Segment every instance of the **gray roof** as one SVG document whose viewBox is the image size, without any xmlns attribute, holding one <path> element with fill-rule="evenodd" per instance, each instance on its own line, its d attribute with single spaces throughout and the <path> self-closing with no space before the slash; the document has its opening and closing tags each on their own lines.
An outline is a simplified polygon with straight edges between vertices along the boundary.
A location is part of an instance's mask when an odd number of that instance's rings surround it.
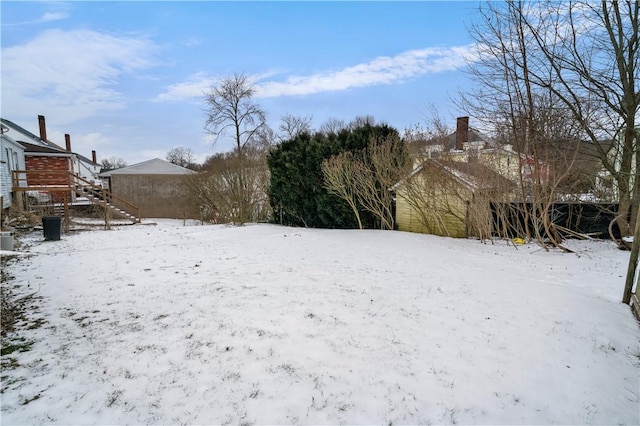
<svg viewBox="0 0 640 426">
<path fill-rule="evenodd" d="M 490 137 L 477 130 L 473 128 L 469 128 L 467 138 L 467 140 L 464 140 L 463 143 L 470 142 L 478 142 L 482 141 L 488 143 L 492 140 Z M 457 131 L 453 131 L 447 138 L 447 145 L 446 143 L 447 150 L 452 151 L 456 149 L 456 143 Z"/>
<path fill-rule="evenodd" d="M 515 183 L 502 176 L 494 170 L 484 165 L 477 162 L 461 162 L 442 160 L 425 160 L 439 167 L 464 184 L 472 188 L 511 188 Z"/>
<path fill-rule="evenodd" d="M 501 188 L 505 189 L 513 187 L 514 183 L 490 168 L 477 162 L 463 162 L 444 160 L 426 159 L 415 168 L 412 171 L 409 175 L 389 188 L 394 192 L 406 182 L 419 173 L 426 172 L 431 173 L 435 170 L 440 170 L 447 174 L 462 184 L 473 190 L 483 188 L 481 189 Z"/>
<path fill-rule="evenodd" d="M 0 117 L 0 122 L 4 126 L 15 131 L 20 135 L 11 137 L 22 145 L 27 153 L 39 153 L 62 154 L 71 154 L 65 149 L 51 141 L 44 141 L 38 136 L 9 120 Z M 77 157 L 84 162 L 97 166 L 100 165 L 87 157 L 80 154 L 73 153 Z M 19 140 L 21 135 L 24 139 L 31 138 L 27 141 Z"/>
<path fill-rule="evenodd" d="M 123 175 L 184 175 L 197 173 L 195 171 L 179 166 L 158 158 L 153 159 L 125 167 L 107 171 L 100 173 L 100 176 Z"/>
<path fill-rule="evenodd" d="M 65 149 L 49 140 L 45 141 L 40 138 L 40 136 L 36 135 L 23 127 L 18 125 L 11 121 L 0 117 L 0 122 L 9 128 L 14 130 L 19 133 L 21 133 L 28 138 L 32 139 L 27 143 L 37 143 L 52 147 L 54 149 L 64 150 Z M 15 136 L 14 140 L 18 138 Z"/>
<path fill-rule="evenodd" d="M 72 155 L 66 151 L 53 148 L 37 144 L 34 144 L 22 141 L 18 141 L 24 148 L 26 154 L 33 153 L 41 153 L 56 154 L 60 154 L 66 156 Z"/>
</svg>

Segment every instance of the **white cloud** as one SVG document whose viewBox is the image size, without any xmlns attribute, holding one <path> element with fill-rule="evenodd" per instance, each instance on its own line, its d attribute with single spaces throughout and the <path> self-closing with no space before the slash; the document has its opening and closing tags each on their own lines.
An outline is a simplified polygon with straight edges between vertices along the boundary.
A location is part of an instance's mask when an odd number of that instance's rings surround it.
<svg viewBox="0 0 640 426">
<path fill-rule="evenodd" d="M 184 42 L 187 47 L 194 47 L 201 46 L 204 42 L 205 41 L 201 38 L 195 37 L 190 37 Z"/>
<path fill-rule="evenodd" d="M 91 133 L 84 134 L 77 140 L 73 140 L 74 146 L 74 150 L 82 154 L 88 155 L 92 150 L 96 150 L 99 152 L 104 149 L 110 148 L 111 146 L 115 145 L 115 141 L 108 136 L 99 132 L 89 132 Z"/>
<path fill-rule="evenodd" d="M 378 57 L 369 62 L 356 65 L 338 71 L 322 73 L 308 76 L 293 76 L 282 82 L 266 82 L 258 84 L 258 97 L 273 97 L 293 95 L 305 95 L 333 91 L 337 91 L 370 86 L 397 83 L 407 79 L 440 72 L 455 70 L 465 65 L 465 60 L 471 56 L 471 46 L 463 47 L 437 48 L 428 48 L 403 52 L 393 57 Z"/>
<path fill-rule="evenodd" d="M 473 58 L 473 46 L 458 46 L 445 48 L 429 48 L 406 51 L 392 57 L 382 56 L 365 63 L 359 64 L 336 71 L 319 73 L 306 76 L 292 76 L 283 81 L 263 81 L 273 76 L 277 72 L 271 72 L 259 75 L 252 76 L 257 88 L 256 97 L 269 98 L 274 97 L 312 94 L 378 85 L 397 83 L 412 78 L 434 73 L 455 70 L 465 65 L 466 61 Z M 192 75 L 186 81 L 169 86 L 166 91 L 158 96 L 158 100 L 167 101 L 201 97 L 217 81 L 216 77 L 209 76 L 201 72 Z"/>
<path fill-rule="evenodd" d="M 56 110 L 56 123 L 62 124 L 92 116 L 99 111 L 118 109 L 126 102 L 114 87 L 121 77 L 152 66 L 155 46 L 144 37 L 120 36 L 85 30 L 50 30 L 39 34 L 33 39 L 21 45 L 2 48 L 2 96 L 3 114 L 13 117 L 31 117 L 39 111 Z"/>
<path fill-rule="evenodd" d="M 188 77 L 187 81 L 168 86 L 164 92 L 157 96 L 157 101 L 179 101 L 187 99 L 200 98 L 204 98 L 206 92 L 219 81 L 220 77 L 208 75 L 204 72 L 197 72 Z M 270 71 L 259 74 L 251 75 L 250 78 L 254 83 L 268 78 L 279 73 L 278 71 Z"/>
<path fill-rule="evenodd" d="M 78 154 L 83 155 L 88 158 L 91 158 L 91 151 L 96 150 L 99 156 L 106 150 L 116 145 L 116 141 L 104 134 L 99 132 L 90 132 L 88 133 L 70 134 L 72 151 Z M 65 133 L 49 128 L 47 134 L 48 139 L 65 148 Z"/>
<path fill-rule="evenodd" d="M 11 27 L 16 26 L 30 25 L 34 25 L 66 19 L 70 17 L 69 13 L 63 10 L 64 11 L 46 12 L 38 18 L 28 21 L 10 23 L 12 22 L 3 22 L 3 26 Z M 57 4 L 58 8 L 67 9 L 64 4 Z"/>
<path fill-rule="evenodd" d="M 167 101 L 182 100 L 192 98 L 203 98 L 206 91 L 217 81 L 217 77 L 208 76 L 205 72 L 200 72 L 192 75 L 184 82 L 170 85 L 165 92 L 158 95 L 157 100 L 162 101 Z"/>
<path fill-rule="evenodd" d="M 54 21 L 61 20 L 68 18 L 70 15 L 65 12 L 47 12 L 36 22 L 41 23 Z"/>
<path fill-rule="evenodd" d="M 194 162 L 198 164 L 203 164 L 207 159 L 209 157 L 213 154 L 205 152 L 204 152 L 202 153 L 194 153 Z"/>
</svg>

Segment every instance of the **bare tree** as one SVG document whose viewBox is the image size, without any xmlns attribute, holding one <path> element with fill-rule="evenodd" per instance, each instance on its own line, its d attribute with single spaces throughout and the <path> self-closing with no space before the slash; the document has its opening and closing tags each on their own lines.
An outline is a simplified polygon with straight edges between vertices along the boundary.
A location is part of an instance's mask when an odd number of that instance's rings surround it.
<svg viewBox="0 0 640 426">
<path fill-rule="evenodd" d="M 395 216 L 393 208 L 393 195 L 391 187 L 410 171 L 410 162 L 401 140 L 396 137 L 389 137 L 384 139 L 372 139 L 367 149 L 363 152 L 354 153 L 347 151 L 324 161 L 322 167 L 326 184 L 330 191 L 334 193 L 347 202 L 356 216 L 360 229 L 363 229 L 359 211 L 363 209 L 373 214 L 379 222 L 381 229 L 395 229 Z"/>
<path fill-rule="evenodd" d="M 372 126 L 376 124 L 376 121 L 374 116 L 370 115 L 366 115 L 362 116 L 356 116 L 348 125 L 349 128 L 354 129 L 360 128 L 368 125 Z"/>
<path fill-rule="evenodd" d="M 265 157 L 266 151 L 252 145 L 246 145 L 241 162 L 237 151 L 216 154 L 208 158 L 203 165 L 204 172 L 188 176 L 186 180 L 186 185 L 191 194 L 197 199 L 204 219 L 222 223 L 242 223 L 248 221 L 261 221 L 266 219 L 270 213 L 266 192 L 269 180 Z"/>
<path fill-rule="evenodd" d="M 259 105 L 254 102 L 255 88 L 247 75 L 243 74 L 235 74 L 231 77 L 221 79 L 209 92 L 206 96 L 206 102 L 208 109 L 208 115 L 205 127 L 216 139 L 230 131 L 237 150 L 240 154 L 245 145 L 250 142 L 255 134 L 265 124 L 265 114 Z"/>
<path fill-rule="evenodd" d="M 535 72 L 532 79 L 535 85 L 549 88 L 573 114 L 581 125 L 586 135 L 598 150 L 603 165 L 614 177 L 617 183 L 620 215 L 617 221 L 623 235 L 631 235 L 630 211 L 633 203 L 637 202 L 640 189 L 639 183 L 633 172 L 640 163 L 637 153 L 638 147 L 637 116 L 640 109 L 640 99 L 636 85 L 640 78 L 638 63 L 640 56 L 639 23 L 640 3 L 636 1 L 612 2 L 603 1 L 598 5 L 588 2 L 571 3 L 567 5 L 550 3 L 533 16 L 525 15 L 524 21 L 543 58 L 549 65 L 544 74 Z M 548 47 L 548 38 L 554 36 L 558 46 Z M 547 15 L 558 10 L 562 13 L 555 17 Z M 608 152 L 610 141 L 614 141 L 612 151 Z M 533 21 L 541 20 L 544 27 Z"/>
<path fill-rule="evenodd" d="M 278 141 L 278 137 L 275 132 L 271 127 L 264 123 L 254 134 L 250 142 L 253 148 L 264 150 L 267 150 L 274 146 Z"/>
<path fill-rule="evenodd" d="M 101 172 L 112 170 L 125 167 L 127 166 L 127 163 L 122 158 L 111 156 L 113 157 L 106 158 L 101 161 Z"/>
<path fill-rule="evenodd" d="M 469 67 L 473 78 L 480 83 L 472 93 L 466 93 L 464 97 L 465 106 L 497 133 L 498 139 L 513 145 L 518 153 L 518 178 L 525 235 L 546 248 L 548 240 L 554 245 L 563 249 L 555 225 L 550 219 L 553 205 L 562 189 L 571 186 L 569 179 L 584 132 L 578 121 L 554 91 L 547 86 L 536 84 L 537 75 L 549 74 L 547 65 L 531 36 L 532 29 L 522 20 L 535 7 L 527 3 L 510 1 L 505 3 L 489 3 L 482 12 L 483 20 L 481 25 L 474 28 L 473 33 L 478 43 L 477 61 Z M 568 143 L 563 153 L 564 166 L 557 168 L 559 151 L 553 147 L 560 141 Z"/>
<path fill-rule="evenodd" d="M 324 135 L 335 134 L 348 127 L 347 123 L 340 119 L 332 118 L 324 122 L 320 127 L 319 132 Z"/>
<path fill-rule="evenodd" d="M 410 128 L 404 130 L 403 137 L 411 154 L 415 157 L 428 157 L 437 156 L 439 152 L 446 151 L 449 138 L 453 130 L 439 114 L 435 107 L 431 105 L 429 113 L 425 115 L 425 125 L 417 124 Z"/>
<path fill-rule="evenodd" d="M 380 222 L 381 229 L 395 229 L 395 216 L 393 200 L 392 186 L 408 174 L 411 166 L 411 162 L 400 139 L 393 137 L 389 137 L 384 139 L 371 141 L 363 158 L 361 171 L 356 173 L 356 186 L 362 206 L 376 216 Z"/>
<path fill-rule="evenodd" d="M 345 151 L 326 160 L 322 164 L 322 169 L 325 181 L 325 184 L 329 191 L 347 202 L 356 217 L 359 229 L 363 229 L 363 225 L 360 217 L 358 197 L 356 193 L 356 180 L 355 175 L 358 171 L 354 159 L 354 154 L 350 151 Z"/>
<path fill-rule="evenodd" d="M 212 88 L 205 98 L 208 108 L 208 117 L 205 126 L 217 139 L 229 130 L 235 143 L 236 168 L 235 170 L 237 185 L 232 186 L 236 192 L 237 223 L 244 223 L 250 219 L 253 201 L 253 180 L 251 174 L 253 168 L 251 162 L 244 164 L 248 159 L 245 151 L 255 140 L 260 131 L 265 125 L 265 113 L 253 100 L 255 89 L 248 76 L 241 74 L 235 74 L 234 76 L 220 80 L 217 85 Z"/>
<path fill-rule="evenodd" d="M 287 114 L 281 118 L 281 122 L 279 128 L 279 136 L 280 140 L 288 140 L 296 138 L 300 133 L 311 133 L 311 123 L 313 118 L 311 115 L 303 116 L 298 116 Z"/>
<path fill-rule="evenodd" d="M 179 147 L 175 147 L 169 150 L 166 157 L 167 161 L 171 163 L 182 167 L 194 169 L 195 167 L 195 157 L 191 149 L 180 146 Z"/>
<path fill-rule="evenodd" d="M 478 56 L 480 60 L 471 70 L 482 81 L 484 93 L 492 96 L 479 96 L 508 113 L 504 116 L 525 119 L 517 127 L 526 150 L 535 149 L 529 142 L 535 140 L 534 112 L 535 93 L 545 93 L 555 108 L 564 108 L 580 126 L 581 138 L 586 138 L 596 149 L 602 165 L 612 176 L 616 184 L 618 207 L 617 225 L 623 235 L 630 235 L 636 218 L 631 209 L 640 196 L 640 183 L 635 172 L 639 168 L 637 118 L 640 107 L 640 99 L 636 85 L 640 78 L 638 67 L 640 51 L 640 3 L 636 1 L 567 2 L 549 1 L 532 3 L 519 1 L 510 1 L 503 3 L 489 3 L 482 13 L 482 24 L 473 30 L 479 48 Z M 623 300 L 628 304 L 637 262 L 639 242 L 634 240 Z M 513 111 L 512 105 L 520 105 L 520 111 Z"/>
</svg>

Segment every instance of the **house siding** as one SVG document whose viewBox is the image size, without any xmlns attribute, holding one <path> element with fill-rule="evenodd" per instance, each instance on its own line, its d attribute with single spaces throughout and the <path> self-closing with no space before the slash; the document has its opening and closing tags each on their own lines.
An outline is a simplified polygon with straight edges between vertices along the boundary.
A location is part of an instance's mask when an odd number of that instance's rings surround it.
<svg viewBox="0 0 640 426">
<path fill-rule="evenodd" d="M 403 231 L 432 234 L 457 238 L 469 237 L 466 218 L 468 214 L 467 205 L 463 200 L 450 194 L 440 193 L 428 199 L 425 196 L 424 203 L 419 208 L 414 202 L 410 202 L 406 192 L 400 187 L 396 194 L 396 221 L 398 230 Z M 418 209 L 424 213 L 422 215 Z"/>
<path fill-rule="evenodd" d="M 396 221 L 397 229 L 401 231 L 423 233 L 428 233 L 428 229 L 423 225 L 416 211 L 399 192 L 396 199 Z"/>
<path fill-rule="evenodd" d="M 489 149 L 480 152 L 479 159 L 480 163 L 488 167 L 502 176 L 514 182 L 520 181 L 520 162 L 518 154 L 510 150 L 503 150 Z"/>
<path fill-rule="evenodd" d="M 2 198 L 2 208 L 5 209 L 10 207 L 12 203 L 12 170 L 25 170 L 24 150 L 22 146 L 3 137 L 2 140 L 0 156 L 0 195 Z"/>
</svg>

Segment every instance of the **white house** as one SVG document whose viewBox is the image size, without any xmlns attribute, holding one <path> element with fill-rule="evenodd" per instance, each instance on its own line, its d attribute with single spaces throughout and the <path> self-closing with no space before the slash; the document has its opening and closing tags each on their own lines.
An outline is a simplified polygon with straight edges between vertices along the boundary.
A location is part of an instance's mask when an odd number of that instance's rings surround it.
<svg viewBox="0 0 640 426">
<path fill-rule="evenodd" d="M 12 203 L 12 170 L 25 170 L 25 162 L 24 149 L 22 145 L 14 140 L 8 133 L 9 129 L 5 125 L 0 125 L 1 132 L 0 139 L 0 194 L 2 201 L 1 209 L 5 209 L 10 207 Z"/>
<path fill-rule="evenodd" d="M 98 174 L 101 167 L 97 162 L 96 157 L 96 152 L 92 150 L 92 158 L 91 158 L 72 152 L 70 136 L 66 133 L 65 138 L 66 147 L 64 148 L 47 139 L 45 119 L 42 115 L 38 116 L 40 135 L 36 135 L 22 127 L 9 120 L 4 119 L 0 119 L 3 127 L 7 129 L 13 140 L 22 144 L 27 156 L 30 156 L 30 151 L 35 156 L 58 156 L 63 155 L 69 159 L 69 171 L 79 177 L 95 183 L 99 182 Z M 29 166 L 29 161 L 26 161 L 22 170 Z"/>
</svg>

